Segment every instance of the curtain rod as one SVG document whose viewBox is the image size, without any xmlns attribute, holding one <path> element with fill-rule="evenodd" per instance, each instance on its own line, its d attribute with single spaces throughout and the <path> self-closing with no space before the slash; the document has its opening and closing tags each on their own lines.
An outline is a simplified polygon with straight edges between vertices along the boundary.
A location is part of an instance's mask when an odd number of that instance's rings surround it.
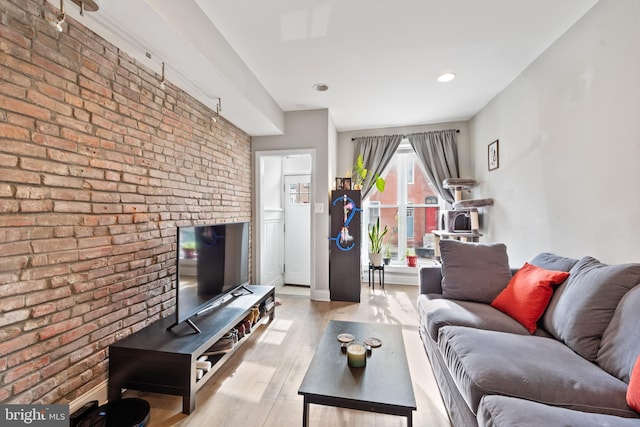
<svg viewBox="0 0 640 427">
<path fill-rule="evenodd" d="M 362 138 L 367 137 L 365 136 L 363 137 L 352 137 L 351 140 L 353 141 L 358 138 Z M 460 133 L 460 130 L 459 129 L 455 129 L 456 134 L 457 133 Z M 401 136 L 404 137 L 402 138 L 406 138 L 408 136 L 405 134 Z"/>
</svg>

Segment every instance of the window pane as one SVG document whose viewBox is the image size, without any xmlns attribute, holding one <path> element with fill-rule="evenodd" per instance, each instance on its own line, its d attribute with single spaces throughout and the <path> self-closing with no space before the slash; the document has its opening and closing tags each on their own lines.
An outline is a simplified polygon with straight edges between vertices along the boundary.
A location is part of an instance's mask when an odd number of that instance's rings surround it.
<svg viewBox="0 0 640 427">
<path fill-rule="evenodd" d="M 378 202 L 383 205 L 398 205 L 398 189 L 399 185 L 398 180 L 399 168 L 400 164 L 398 156 L 396 155 L 382 175 L 385 180 L 385 191 L 382 193 L 378 192 L 375 187 L 369 196 L 368 200 L 372 202 Z"/>
<path fill-rule="evenodd" d="M 308 204 L 310 199 L 310 183 L 293 183 L 289 185 L 289 199 L 291 205 L 304 204 Z"/>
<path fill-rule="evenodd" d="M 407 227 L 406 226 L 407 233 L 406 231 L 407 241 L 408 241 L 412 240 L 414 236 L 414 222 L 413 207 L 407 207 L 406 212 L 406 221 Z"/>
<path fill-rule="evenodd" d="M 397 208 L 393 207 L 388 207 L 386 208 L 380 208 L 379 212 L 380 216 L 380 225 L 382 230 L 387 225 L 388 231 L 384 239 L 383 252 L 383 256 L 385 256 L 386 247 L 387 243 L 392 254 L 391 258 L 396 260 L 398 253 L 398 227 Z"/>
</svg>

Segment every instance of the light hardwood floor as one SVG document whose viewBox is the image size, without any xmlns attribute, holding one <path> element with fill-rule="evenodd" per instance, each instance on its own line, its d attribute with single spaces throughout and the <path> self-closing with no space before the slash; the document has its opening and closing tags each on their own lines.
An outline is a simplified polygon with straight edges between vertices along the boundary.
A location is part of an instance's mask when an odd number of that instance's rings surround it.
<svg viewBox="0 0 640 427">
<path fill-rule="evenodd" d="M 333 302 L 314 302 L 302 297 L 277 296 L 281 303 L 277 308 L 274 321 L 257 329 L 229 360 L 197 393 L 195 411 L 188 416 L 181 413 L 182 398 L 167 395 L 127 391 L 124 397 L 141 397 L 151 404 L 150 426 L 279 427 L 302 425 L 303 398 L 296 393 L 314 353 L 319 338 L 330 319 L 401 324 L 418 409 L 413 416 L 414 426 L 451 427 L 426 355 L 418 334 L 418 318 L 416 304 L 418 286 L 386 285 L 386 290 L 370 290 L 365 283 L 362 289 L 361 303 Z M 310 425 L 321 427 L 347 426 L 390 427 L 406 425 L 406 418 L 316 405 L 310 405 Z"/>
</svg>

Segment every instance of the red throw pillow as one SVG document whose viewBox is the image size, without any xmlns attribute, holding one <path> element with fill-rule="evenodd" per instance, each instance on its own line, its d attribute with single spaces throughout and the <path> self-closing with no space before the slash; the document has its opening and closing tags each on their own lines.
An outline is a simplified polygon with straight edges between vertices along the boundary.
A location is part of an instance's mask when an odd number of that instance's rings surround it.
<svg viewBox="0 0 640 427">
<path fill-rule="evenodd" d="M 640 357 L 638 357 L 635 364 L 631 374 L 630 379 L 627 390 L 626 399 L 628 406 L 637 412 L 640 412 Z"/>
<path fill-rule="evenodd" d="M 545 311 L 553 293 L 552 286 L 560 284 L 570 276 L 568 272 L 548 270 L 527 263 L 516 272 L 505 289 L 492 301 L 491 306 L 509 315 L 524 326 L 533 334 L 537 327 L 537 321 Z"/>
</svg>

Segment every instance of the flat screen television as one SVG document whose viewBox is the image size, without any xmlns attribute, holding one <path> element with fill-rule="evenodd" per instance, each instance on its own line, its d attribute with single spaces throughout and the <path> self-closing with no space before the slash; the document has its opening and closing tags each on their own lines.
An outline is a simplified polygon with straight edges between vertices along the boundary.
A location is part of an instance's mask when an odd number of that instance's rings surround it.
<svg viewBox="0 0 640 427">
<path fill-rule="evenodd" d="M 196 332 L 200 332 L 196 325 L 190 320 L 193 316 L 212 307 L 224 296 L 249 283 L 249 223 L 246 222 L 178 227 L 176 305 L 176 321 L 170 328 L 182 322 L 188 323 Z"/>
</svg>

